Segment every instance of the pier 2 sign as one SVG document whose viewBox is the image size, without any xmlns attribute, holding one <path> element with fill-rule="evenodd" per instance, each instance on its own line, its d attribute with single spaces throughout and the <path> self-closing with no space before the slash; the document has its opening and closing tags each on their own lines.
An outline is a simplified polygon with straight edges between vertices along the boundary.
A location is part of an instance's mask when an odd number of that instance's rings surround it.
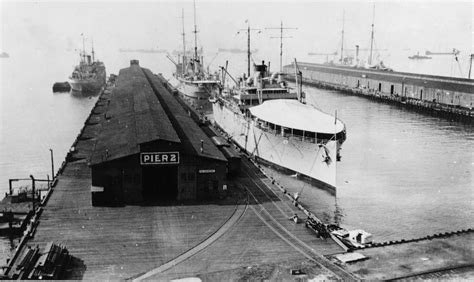
<svg viewBox="0 0 474 282">
<path fill-rule="evenodd" d="M 143 165 L 153 165 L 172 164 L 179 164 L 179 152 L 145 152 L 140 154 L 140 164 Z"/>
</svg>

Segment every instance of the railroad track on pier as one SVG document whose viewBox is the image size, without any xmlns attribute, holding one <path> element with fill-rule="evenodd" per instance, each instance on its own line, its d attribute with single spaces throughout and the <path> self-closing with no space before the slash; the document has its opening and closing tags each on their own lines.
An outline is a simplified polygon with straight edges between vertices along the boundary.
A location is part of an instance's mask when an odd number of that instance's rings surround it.
<svg viewBox="0 0 474 282">
<path fill-rule="evenodd" d="M 140 281 L 147 279 L 153 279 L 154 276 L 164 272 L 181 263 L 200 252 L 216 241 L 225 234 L 232 228 L 238 224 L 243 217 L 247 210 L 249 205 L 249 200 L 247 196 L 245 203 L 237 203 L 236 207 L 232 214 L 216 231 L 203 241 L 197 245 L 187 250 L 181 254 L 169 261 L 155 268 L 145 272 L 132 276 L 125 280 Z"/>
<path fill-rule="evenodd" d="M 288 203 L 280 199 L 276 193 L 259 179 L 267 177 L 260 172 L 255 172 L 256 167 L 247 160 L 243 158 L 241 163 L 246 167 L 243 171 L 247 177 L 242 179 L 240 183 L 247 191 L 249 195 L 249 206 L 262 221 L 277 235 L 284 241 L 308 259 L 318 264 L 321 268 L 325 270 L 327 275 L 334 275 L 343 280 L 360 280 L 356 276 L 331 262 L 315 250 L 292 233 L 279 221 L 274 216 L 278 216 L 289 222 L 288 218 L 296 212 Z M 277 198 L 279 202 L 284 202 L 283 208 L 276 203 Z"/>
</svg>

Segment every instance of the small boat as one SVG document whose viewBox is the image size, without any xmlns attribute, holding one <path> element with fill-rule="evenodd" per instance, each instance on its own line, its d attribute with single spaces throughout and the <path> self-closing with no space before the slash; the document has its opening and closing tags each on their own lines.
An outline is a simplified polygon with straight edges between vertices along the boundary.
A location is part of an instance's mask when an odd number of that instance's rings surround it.
<svg viewBox="0 0 474 282">
<path fill-rule="evenodd" d="M 407 58 L 414 60 L 430 59 L 432 59 L 432 57 L 421 55 L 420 56 L 418 51 L 417 54 L 410 56 Z"/>
<path fill-rule="evenodd" d="M 360 229 L 352 230 L 349 231 L 344 229 L 339 229 L 331 232 L 331 234 L 335 236 L 340 239 L 343 243 L 350 247 L 363 247 L 368 244 L 373 242 L 372 241 L 372 234 Z"/>
<path fill-rule="evenodd" d="M 67 82 L 58 82 L 54 83 L 53 88 L 52 86 L 53 92 L 69 92 L 71 90 L 71 86 L 70 86 L 69 82 L 65 81 Z"/>
</svg>

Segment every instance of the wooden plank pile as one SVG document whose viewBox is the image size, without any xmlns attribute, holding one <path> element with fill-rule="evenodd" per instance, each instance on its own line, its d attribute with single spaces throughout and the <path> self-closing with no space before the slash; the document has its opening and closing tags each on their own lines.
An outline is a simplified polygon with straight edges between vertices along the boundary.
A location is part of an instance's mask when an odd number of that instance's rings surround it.
<svg viewBox="0 0 474 282">
<path fill-rule="evenodd" d="M 72 260 L 67 249 L 63 246 L 52 243 L 54 242 L 49 242 L 41 253 L 39 246 L 32 248 L 28 246 L 18 258 L 18 262 L 13 265 L 12 269 L 7 273 L 8 279 L 19 279 L 17 280 L 32 279 L 36 280 L 45 279 L 64 279 L 64 275 L 66 274 L 66 270 Z"/>
</svg>

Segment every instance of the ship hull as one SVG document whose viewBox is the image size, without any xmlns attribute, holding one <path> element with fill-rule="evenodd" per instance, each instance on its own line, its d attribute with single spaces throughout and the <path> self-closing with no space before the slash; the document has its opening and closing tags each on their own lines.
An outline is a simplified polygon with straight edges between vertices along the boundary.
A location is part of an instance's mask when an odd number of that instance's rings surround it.
<svg viewBox="0 0 474 282">
<path fill-rule="evenodd" d="M 105 67 L 99 66 L 93 77 L 85 79 L 82 79 L 70 77 L 68 82 L 71 86 L 71 90 L 75 92 L 89 93 L 93 94 L 98 92 L 105 86 L 106 82 L 106 76 Z"/>
<path fill-rule="evenodd" d="M 104 83 L 100 83 L 96 81 L 91 81 L 77 80 L 71 79 L 70 78 L 69 83 L 71 86 L 72 91 L 80 92 L 85 93 L 95 93 L 101 90 L 101 88 L 105 85 Z"/>
<path fill-rule="evenodd" d="M 218 83 L 202 83 L 180 79 L 179 78 L 180 83 L 177 87 L 178 90 L 187 97 L 200 100 L 206 100 L 212 97 L 215 97 L 219 90 Z"/>
<path fill-rule="evenodd" d="M 236 110 L 225 101 L 219 100 L 213 104 L 213 114 L 215 123 L 223 130 L 243 149 L 248 153 L 264 161 L 293 172 L 306 176 L 319 187 L 324 189 L 335 190 L 336 182 L 336 158 L 339 145 L 337 141 L 327 141 L 323 146 L 297 137 L 285 137 L 260 128 L 254 124 L 252 120 L 246 118 L 240 111 Z"/>
</svg>

